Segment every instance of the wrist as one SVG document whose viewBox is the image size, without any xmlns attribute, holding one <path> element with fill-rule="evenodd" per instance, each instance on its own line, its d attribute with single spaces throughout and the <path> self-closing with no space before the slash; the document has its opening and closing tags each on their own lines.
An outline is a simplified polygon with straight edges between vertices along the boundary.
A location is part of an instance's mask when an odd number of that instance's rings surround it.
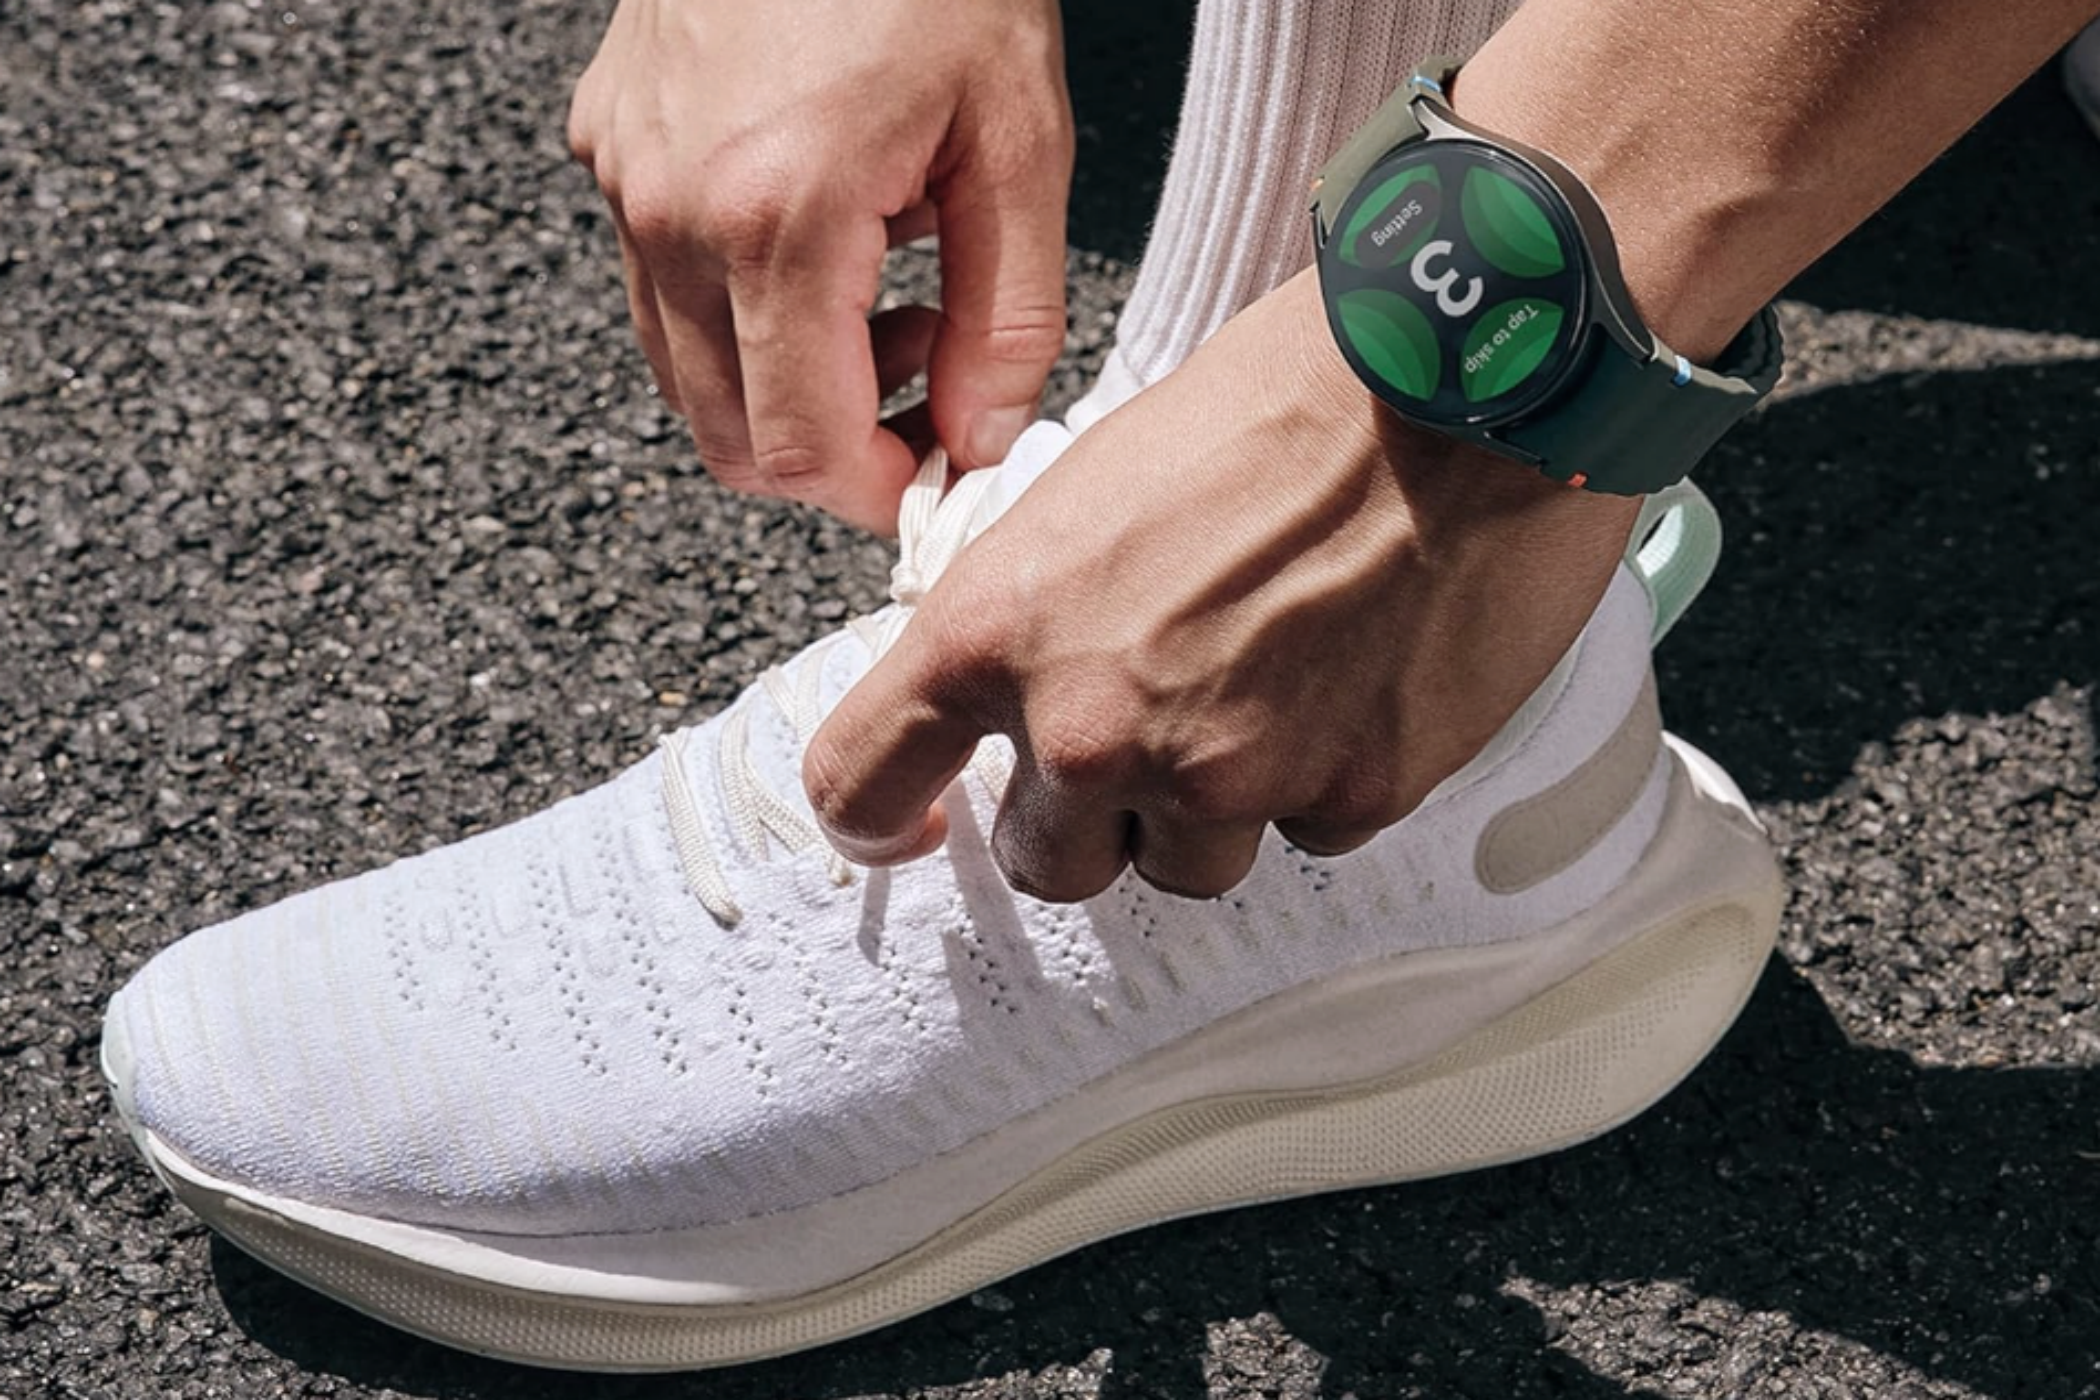
<svg viewBox="0 0 2100 1400">
<path fill-rule="evenodd" d="M 1537 75 L 1563 66 L 1538 60 L 1539 44 L 1514 24 L 1465 66 L 1451 94 L 1454 111 L 1488 130 L 1549 153 L 1581 178 L 1607 214 L 1626 289 L 1643 321 L 1666 345 L 1700 363 L 1711 364 L 1792 274 L 1788 250 L 1776 242 L 1784 223 L 1771 215 L 1783 200 L 1779 181 L 1768 165 L 1698 157 L 1677 137 L 1672 111 L 1591 85 L 1544 84 Z"/>
<path fill-rule="evenodd" d="M 1329 327 L 1315 274 L 1308 268 L 1273 293 L 1287 315 L 1296 347 L 1293 382 L 1307 420 L 1338 424 L 1347 435 L 1346 454 L 1396 489 L 1417 537 L 1492 539 L 1513 545 L 1520 536 L 1525 549 L 1551 547 L 1552 554 L 1592 558 L 1622 551 L 1641 500 L 1574 488 L 1508 456 L 1462 442 L 1409 421 L 1379 401 L 1342 356 Z"/>
</svg>

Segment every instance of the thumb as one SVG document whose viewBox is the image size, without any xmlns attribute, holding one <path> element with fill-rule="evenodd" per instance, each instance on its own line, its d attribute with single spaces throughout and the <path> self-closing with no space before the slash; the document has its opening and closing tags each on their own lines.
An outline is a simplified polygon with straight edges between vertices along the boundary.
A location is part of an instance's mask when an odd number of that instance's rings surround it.
<svg viewBox="0 0 2100 1400">
<path fill-rule="evenodd" d="M 869 865 L 894 865 L 928 854 L 946 838 L 946 819 L 935 803 L 965 765 L 985 732 L 944 689 L 942 665 L 922 639 L 926 631 L 916 617 L 895 646 L 841 700 L 804 752 L 804 787 L 821 828 L 833 847 L 850 860 Z"/>
<path fill-rule="evenodd" d="M 1042 389 L 1065 341 L 1065 222 L 1073 149 L 1067 110 L 1051 128 L 1031 138 L 1004 136 L 996 147 L 978 143 L 964 152 L 946 181 L 938 204 L 943 314 L 930 356 L 928 396 L 936 433 L 964 469 L 997 464 L 1035 416 Z"/>
</svg>

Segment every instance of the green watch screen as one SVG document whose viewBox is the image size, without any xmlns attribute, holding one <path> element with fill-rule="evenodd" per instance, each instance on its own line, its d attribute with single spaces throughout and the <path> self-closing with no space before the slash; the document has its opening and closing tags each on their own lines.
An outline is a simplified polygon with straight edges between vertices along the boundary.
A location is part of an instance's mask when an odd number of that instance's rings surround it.
<svg viewBox="0 0 2100 1400">
<path fill-rule="evenodd" d="M 1322 255 L 1322 280 L 1335 333 L 1357 370 L 1407 413 L 1434 422 L 1478 424 L 1504 420 L 1535 405 L 1555 391 L 1577 351 L 1586 279 L 1581 242 L 1565 200 L 1531 167 L 1483 143 L 1448 139 L 1405 147 L 1373 168 L 1344 205 Z"/>
</svg>

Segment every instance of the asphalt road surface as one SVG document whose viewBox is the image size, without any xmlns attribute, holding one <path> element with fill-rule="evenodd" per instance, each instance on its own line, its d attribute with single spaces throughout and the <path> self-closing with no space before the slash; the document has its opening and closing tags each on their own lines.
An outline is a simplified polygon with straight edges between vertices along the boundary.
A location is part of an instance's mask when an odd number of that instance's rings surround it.
<svg viewBox="0 0 2100 1400">
<path fill-rule="evenodd" d="M 658 731 L 708 714 L 761 668 L 879 598 L 886 549 L 809 513 L 725 496 L 695 466 L 629 342 L 608 225 L 560 141 L 567 87 L 591 51 L 602 3 L 0 1 L 0 1397 L 677 1397 L 806 1400 L 851 1396 L 2100 1396 L 2100 829 L 2093 708 L 2100 649 L 2100 151 L 2045 73 L 1790 294 L 1789 392 L 1722 446 L 1701 474 L 1732 532 L 1720 578 L 1659 658 L 1670 722 L 1732 767 L 1778 836 L 1793 891 L 1779 952 L 1740 1027 L 1681 1091 L 1625 1131 L 1556 1158 L 1438 1183 L 1344 1195 L 1170 1225 L 1084 1251 L 883 1334 L 781 1362 L 716 1375 L 611 1380 L 530 1373 L 399 1337 L 251 1264 L 171 1207 L 116 1130 L 93 1064 L 103 1001 L 154 950 L 200 924 L 534 810 L 642 755 Z M 1084 150 L 1073 224 L 1071 355 L 1054 388 L 1066 402 L 1104 346 L 1161 175 L 1185 44 L 1186 6 L 1086 3 L 1069 10 Z M 899 264 L 898 289 L 925 286 L 924 259 Z"/>
</svg>

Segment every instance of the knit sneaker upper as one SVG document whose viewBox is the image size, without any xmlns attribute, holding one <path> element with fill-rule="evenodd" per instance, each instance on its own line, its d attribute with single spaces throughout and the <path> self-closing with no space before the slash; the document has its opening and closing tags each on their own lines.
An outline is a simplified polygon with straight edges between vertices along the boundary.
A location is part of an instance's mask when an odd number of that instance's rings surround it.
<svg viewBox="0 0 2100 1400">
<path fill-rule="evenodd" d="M 302 894 L 187 937 L 157 956 L 112 1003 L 109 1034 L 123 1041 L 132 1116 L 180 1155 L 211 1174 L 273 1195 L 421 1224 L 528 1236 L 664 1230 L 746 1218 L 834 1197 L 950 1150 L 1236 1010 L 1365 961 L 1416 949 L 1514 939 L 1590 906 L 1629 870 L 1658 824 L 1665 783 L 1649 761 L 1629 802 L 1569 845 L 1571 860 L 1521 889 L 1483 885 L 1479 844 L 1491 821 L 1573 773 L 1613 737 L 1644 694 L 1650 610 L 1640 586 L 1622 569 L 1555 682 L 1468 771 L 1363 850 L 1331 860 L 1304 855 L 1270 832 L 1251 877 L 1228 898 L 1199 901 L 1159 894 L 1131 876 L 1082 906 L 1048 906 L 1011 891 L 985 849 L 995 800 L 975 775 L 949 790 L 950 840 L 936 855 L 893 871 L 844 871 L 826 849 L 779 839 L 771 825 L 808 814 L 798 779 L 804 731 L 780 701 L 791 693 L 826 711 L 871 663 L 880 626 L 821 641 L 729 708 L 607 783 L 513 825 Z M 1062 429 L 1040 426 L 1025 437 L 996 492 L 1010 498 L 1065 445 Z M 736 906 L 729 920 L 694 888 L 697 838 Z M 790 811 L 754 816 L 754 782 Z"/>
</svg>

